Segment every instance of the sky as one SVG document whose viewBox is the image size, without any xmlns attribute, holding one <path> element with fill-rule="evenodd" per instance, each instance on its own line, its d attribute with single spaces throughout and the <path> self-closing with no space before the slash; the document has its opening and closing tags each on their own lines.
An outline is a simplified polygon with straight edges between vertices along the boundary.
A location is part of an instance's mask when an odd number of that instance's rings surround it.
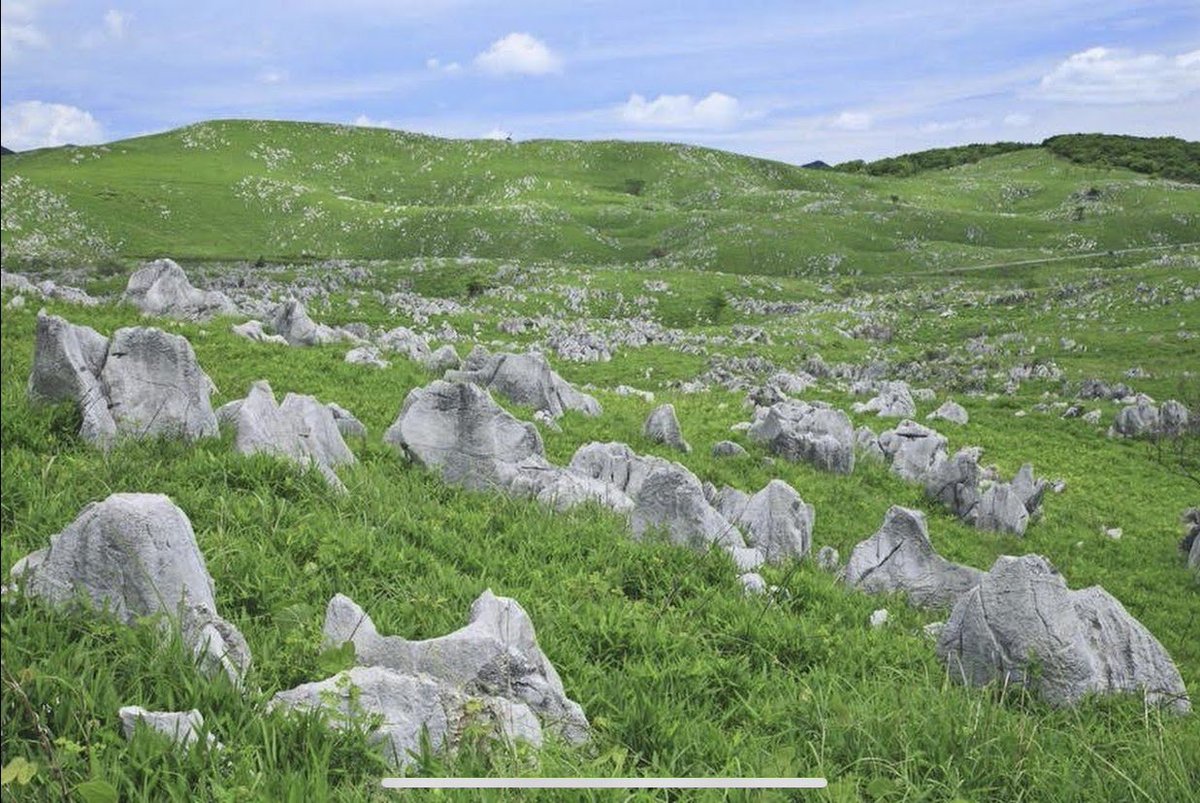
<svg viewBox="0 0 1200 803">
<path fill-rule="evenodd" d="M 1002 140 L 1037 141 L 1056 133 L 1099 132 L 1200 138 L 1200 2 L 1192 0 L 1006 0 L 873 2 L 585 0 L 482 2 L 467 0 L 219 0 L 187 3 L 122 0 L 0 1 L 0 142 L 11 149 L 104 142 L 217 118 L 262 118 L 334 122 L 395 128 L 451 137 L 484 137 L 658 140 L 698 144 L 795 163 L 870 159 L 932 147 Z"/>
</svg>

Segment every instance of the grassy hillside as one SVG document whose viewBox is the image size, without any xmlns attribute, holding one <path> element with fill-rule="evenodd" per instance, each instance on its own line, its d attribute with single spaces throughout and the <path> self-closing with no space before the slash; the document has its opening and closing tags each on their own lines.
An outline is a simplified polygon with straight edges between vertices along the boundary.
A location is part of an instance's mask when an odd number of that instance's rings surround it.
<svg viewBox="0 0 1200 803">
<path fill-rule="evenodd" d="M 169 256 L 198 259 L 400 258 L 426 256 L 570 261 L 587 264 L 655 262 L 730 273 L 813 276 L 981 264 L 1194 241 L 1200 221 L 1200 188 L 1148 180 L 1130 171 L 1077 166 L 1040 148 L 1007 154 L 950 170 L 901 179 L 816 171 L 689 146 L 612 142 L 531 141 L 522 143 L 446 140 L 385 130 L 298 123 L 219 121 L 97 147 L 55 149 L 8 156 L 2 163 L 3 260 L 8 267 L 66 260 L 100 263 L 121 257 Z"/>
</svg>

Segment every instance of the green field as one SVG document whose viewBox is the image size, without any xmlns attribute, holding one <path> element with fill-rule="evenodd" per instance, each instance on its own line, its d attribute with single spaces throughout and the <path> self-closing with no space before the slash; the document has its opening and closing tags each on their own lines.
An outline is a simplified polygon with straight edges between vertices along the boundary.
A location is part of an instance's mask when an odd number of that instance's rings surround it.
<svg viewBox="0 0 1200 803">
<path fill-rule="evenodd" d="M 896 503 L 926 511 L 934 545 L 946 558 L 987 569 L 999 554 L 1045 554 L 1075 589 L 1100 583 L 1163 643 L 1195 700 L 1200 691 L 1200 584 L 1178 554 L 1182 511 L 1200 503 L 1200 486 L 1153 443 L 1104 437 L 1119 404 L 1100 401 L 1101 425 L 1059 417 L 1081 379 L 1097 377 L 1200 408 L 1200 187 L 1068 162 L 1038 147 L 902 179 L 811 170 L 692 147 L 626 143 L 448 141 L 375 129 L 263 122 L 215 122 L 104 146 L 42 151 L 3 157 L 3 266 L 84 287 L 106 300 L 92 309 L 47 301 L 47 310 L 105 333 L 146 321 L 115 299 L 142 258 L 173 256 L 198 286 L 238 275 L 276 299 L 303 290 L 314 320 L 433 332 L 453 326 L 463 356 L 474 342 L 509 351 L 543 345 L 551 321 L 614 334 L 634 316 L 672 330 L 676 342 L 618 347 L 609 363 L 572 363 L 549 354 L 556 371 L 603 402 L 602 417 L 565 416 L 561 432 L 543 430 L 548 458 L 563 464 L 582 443 L 616 440 L 682 462 L 702 479 L 752 492 L 780 477 L 815 507 L 814 548 L 832 544 L 846 557 Z M 577 750 L 553 743 L 537 754 L 482 743 L 453 756 L 423 756 L 417 771 L 427 775 L 828 776 L 828 792 L 787 795 L 595 794 L 595 800 L 1191 800 L 1200 786 L 1200 726 L 1127 697 L 1097 699 L 1060 711 L 1014 689 L 965 689 L 949 679 L 922 627 L 947 615 L 848 590 L 809 560 L 762 569 L 786 594 L 746 599 L 729 558 L 630 538 L 622 521 L 598 507 L 558 515 L 532 502 L 462 491 L 403 461 L 379 440 L 410 390 L 437 378 L 403 357 L 382 371 L 343 362 L 347 345 L 293 348 L 251 343 L 230 333 L 228 321 L 152 324 L 186 335 L 226 403 L 256 380 L 348 407 L 368 426 L 342 495 L 279 460 L 235 456 L 230 435 L 196 444 L 127 442 L 104 454 L 81 443 L 74 409 L 32 407 L 25 398 L 39 301 L 3 313 L 0 520 L 2 573 L 69 523 L 83 506 L 120 490 L 167 493 L 191 518 L 224 614 L 246 634 L 255 658 L 246 693 L 199 676 L 178 640 L 10 597 L 3 599 L 3 765 L 19 757 L 38 765 L 28 785 L 5 784 L 3 800 L 85 799 L 89 779 L 113 786 L 124 800 L 479 800 L 467 794 L 396 798 L 376 788 L 386 768 L 359 731 L 333 732 L 316 720 L 263 713 L 271 694 L 343 668 L 320 644 L 324 607 L 335 592 L 352 596 L 386 633 L 425 639 L 462 626 L 471 602 L 484 588 L 518 599 L 532 617 L 541 646 L 594 726 L 592 743 Z M 743 391 L 681 387 L 727 359 L 756 357 L 791 371 L 818 353 L 827 363 L 879 364 L 938 395 L 918 405 L 919 420 L 949 397 L 969 409 L 967 427 L 938 426 L 954 448 L 978 444 L 1006 476 L 1031 461 L 1038 475 L 1067 482 L 1022 539 L 968 528 L 883 467 L 862 462 L 848 478 L 776 459 L 729 427 L 750 417 Z M 115 720 L 125 703 L 161 710 L 199 709 L 225 749 L 177 754 L 146 733 L 127 744 Z M 682 456 L 644 438 L 641 421 L 662 401 L 673 402 L 694 452 Z M 823 379 L 809 395 L 848 410 L 855 399 L 844 384 Z M 455 301 L 451 312 L 417 315 L 391 294 Z M 1015 366 L 1053 366 L 1061 376 L 1004 388 Z M 748 447 L 749 457 L 714 459 L 711 444 L 730 437 Z M 542 319 L 544 328 L 509 336 L 497 324 L 513 317 Z M 622 383 L 657 394 L 654 404 L 614 392 Z M 497 791 L 489 800 L 565 799 Z M 760 328 L 770 342 L 745 342 L 743 326 Z M 882 606 L 892 618 L 876 630 L 867 621 Z M 878 431 L 897 421 L 853 415 Z M 1184 456 L 1200 448 L 1195 434 L 1181 443 Z M 887 337 L 857 333 L 865 325 L 887 328 Z"/>
</svg>

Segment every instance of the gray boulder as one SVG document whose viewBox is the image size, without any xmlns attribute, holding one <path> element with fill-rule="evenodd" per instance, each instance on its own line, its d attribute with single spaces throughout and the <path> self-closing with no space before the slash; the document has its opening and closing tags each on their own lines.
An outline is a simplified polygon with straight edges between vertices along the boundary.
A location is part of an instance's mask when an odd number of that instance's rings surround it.
<svg viewBox="0 0 1200 803">
<path fill-rule="evenodd" d="M 211 381 L 201 369 L 190 344 L 184 337 L 147 327 L 117 329 L 112 338 L 100 377 L 107 392 L 110 412 L 120 434 L 136 436 L 178 436 L 190 440 L 218 435 L 217 421 L 210 402 Z"/>
<path fill-rule="evenodd" d="M 875 397 L 865 403 L 855 403 L 852 408 L 855 413 L 875 412 L 880 417 L 909 418 L 916 415 L 916 407 L 907 383 L 900 381 L 883 383 Z"/>
<path fill-rule="evenodd" d="M 842 474 L 851 474 L 854 464 L 854 430 L 846 413 L 821 404 L 787 400 L 772 405 L 750 425 L 747 433 L 752 439 L 767 446 L 772 452 L 790 460 L 807 462 L 824 470 Z"/>
<path fill-rule="evenodd" d="M 934 430 L 911 420 L 905 419 L 896 428 L 884 432 L 879 437 L 879 445 L 893 473 L 911 482 L 923 482 L 935 464 L 946 457 L 947 439 Z"/>
<path fill-rule="evenodd" d="M 218 315 L 236 314 L 238 310 L 235 304 L 222 292 L 201 290 L 192 286 L 182 268 L 171 259 L 159 259 L 144 265 L 130 276 L 127 287 L 122 296 L 122 300 L 135 306 L 146 314 L 194 320 L 202 320 Z"/>
<path fill-rule="evenodd" d="M 462 362 L 456 350 L 452 345 L 446 344 L 435 350 L 422 360 L 427 369 L 435 373 L 442 373 L 460 368 Z"/>
<path fill-rule="evenodd" d="M 735 442 L 727 440 L 723 440 L 714 444 L 711 450 L 712 457 L 738 457 L 748 455 L 747 451 L 739 444 Z"/>
<path fill-rule="evenodd" d="M 325 324 L 317 324 L 309 317 L 303 303 L 293 298 L 277 306 L 272 316 L 272 328 L 276 334 L 283 337 L 291 346 L 311 346 L 332 343 L 343 339 L 343 335 Z"/>
<path fill-rule="evenodd" d="M 80 436 L 87 442 L 102 446 L 110 444 L 116 435 L 116 426 L 108 407 L 108 398 L 100 378 L 108 351 L 108 339 L 90 328 L 71 324 L 62 318 L 38 312 L 36 338 L 32 369 L 27 388 L 27 396 L 35 403 L 75 402 L 81 411 L 82 421 Z"/>
<path fill-rule="evenodd" d="M 691 447 L 683 437 L 673 404 L 664 404 L 655 408 L 645 420 L 642 433 L 651 440 L 671 447 L 685 453 L 690 453 Z"/>
<path fill-rule="evenodd" d="M 1182 435 L 1187 431 L 1189 422 L 1189 413 L 1187 407 L 1178 401 L 1174 400 L 1167 400 L 1160 406 L 1160 427 L 1162 434 L 1172 437 L 1177 437 Z"/>
<path fill-rule="evenodd" d="M 974 524 L 978 529 L 1018 535 L 1023 535 L 1029 523 L 1029 514 L 1022 494 L 1009 483 L 994 483 L 983 492 Z"/>
<path fill-rule="evenodd" d="M 333 416 L 336 425 L 343 438 L 352 437 L 366 438 L 367 433 L 366 426 L 349 411 L 333 402 L 326 404 Z"/>
<path fill-rule="evenodd" d="M 127 739 L 132 740 L 140 724 L 164 736 L 175 745 L 187 749 L 199 741 L 204 725 L 204 720 L 199 711 L 194 709 L 184 712 L 149 711 L 139 706 L 124 706 L 119 709 L 118 713 L 123 733 Z M 206 745 L 211 748 L 220 746 L 215 737 L 210 733 L 206 735 Z"/>
<path fill-rule="evenodd" d="M 213 585 L 187 515 L 163 495 L 117 493 L 100 502 L 87 505 L 66 529 L 50 538 L 50 547 L 29 554 L 15 563 L 10 573 L 27 595 L 57 606 L 70 606 L 82 601 L 97 610 L 104 609 L 126 625 L 142 617 L 164 614 L 180 627 L 184 642 L 193 651 L 205 672 L 223 671 L 237 683 L 250 665 L 250 651 L 238 629 L 218 616 Z"/>
<path fill-rule="evenodd" d="M 345 363 L 364 365 L 381 369 L 389 367 L 391 363 L 382 357 L 378 349 L 372 346 L 359 346 L 348 351 L 344 359 Z"/>
<path fill-rule="evenodd" d="M 424 740 L 437 752 L 452 752 L 465 731 L 477 732 L 482 726 L 490 737 L 509 743 L 521 741 L 540 746 L 543 737 L 537 717 L 528 706 L 502 698 L 467 694 L 429 675 L 405 673 L 380 666 L 358 666 L 322 681 L 303 684 L 295 688 L 277 693 L 271 700 L 270 708 L 292 711 L 324 711 L 330 714 L 329 723 L 336 728 L 374 725 L 372 740 L 382 748 L 385 758 L 392 766 L 402 770 L 412 765 L 421 753 Z"/>
<path fill-rule="evenodd" d="M 255 320 L 250 320 L 240 324 L 233 325 L 230 330 L 235 334 L 251 341 L 283 345 L 288 345 L 288 341 L 282 336 L 275 334 L 269 334 L 265 331 L 262 322 Z"/>
<path fill-rule="evenodd" d="M 800 559 L 809 552 L 812 542 L 811 535 L 815 514 L 813 506 L 805 503 L 793 487 L 781 480 L 774 479 L 752 497 L 727 486 L 718 493 L 716 507 L 723 516 L 743 529 L 749 546 L 760 551 L 765 561 L 774 563 L 791 558 Z"/>
<path fill-rule="evenodd" d="M 948 400 L 925 418 L 928 420 L 943 420 L 962 425 L 967 425 L 969 418 L 967 411 L 960 405 L 952 400 Z"/>
<path fill-rule="evenodd" d="M 924 607 L 949 606 L 961 594 L 977 584 L 982 574 L 979 570 L 947 561 L 935 551 L 930 541 L 924 513 L 894 505 L 888 510 L 881 528 L 872 536 L 855 547 L 846 566 L 845 577 L 847 583 L 871 593 L 904 592 L 912 604 Z"/>
<path fill-rule="evenodd" d="M 544 411 L 557 418 L 569 410 L 576 410 L 590 416 L 601 415 L 601 407 L 593 397 L 579 392 L 552 370 L 544 356 L 536 352 L 521 354 L 492 354 L 478 345 L 468 356 L 460 370 L 448 370 L 443 379 L 453 382 L 471 382 L 496 392 L 513 402 Z"/>
<path fill-rule="evenodd" d="M 924 486 L 927 496 L 941 503 L 960 519 L 973 524 L 978 514 L 982 496 L 980 489 L 980 469 L 978 463 L 979 449 L 967 448 L 961 450 L 951 457 L 942 457 L 935 462 L 924 478 Z"/>
<path fill-rule="evenodd" d="M 377 340 L 378 348 L 391 352 L 398 353 L 413 361 L 424 362 L 430 357 L 431 352 L 426 340 L 406 327 L 399 326 L 381 335 Z"/>
<path fill-rule="evenodd" d="M 367 666 L 379 666 L 409 675 L 428 675 L 458 691 L 478 696 L 508 697 L 513 703 L 526 705 L 539 716 L 544 727 L 573 743 L 581 743 L 588 738 L 588 722 L 581 707 L 567 696 L 557 672 L 538 645 L 534 628 L 528 614 L 515 600 L 496 596 L 488 589 L 473 603 L 467 625 L 449 635 L 425 640 L 407 640 L 400 636 L 381 636 L 369 616 L 348 597 L 338 594 L 327 606 L 324 634 L 327 645 L 338 646 L 347 641 L 354 643 L 356 663 Z"/>
<path fill-rule="evenodd" d="M 1089 694 L 1142 693 L 1149 702 L 1163 705 L 1182 713 L 1191 709 L 1180 674 L 1161 644 L 1109 594 L 1097 586 L 1073 592 L 1045 558 L 1033 554 L 1020 557 L 1001 556 L 976 587 L 960 596 L 938 640 L 938 653 L 955 680 L 977 686 L 994 682 L 1028 686 L 1053 706 L 1074 705 Z"/>
<path fill-rule="evenodd" d="M 1149 397 L 1139 394 L 1134 404 L 1122 408 L 1115 417 L 1108 433 L 1109 437 L 1121 437 L 1132 438 L 1153 435 L 1160 431 L 1160 411 Z"/>
</svg>

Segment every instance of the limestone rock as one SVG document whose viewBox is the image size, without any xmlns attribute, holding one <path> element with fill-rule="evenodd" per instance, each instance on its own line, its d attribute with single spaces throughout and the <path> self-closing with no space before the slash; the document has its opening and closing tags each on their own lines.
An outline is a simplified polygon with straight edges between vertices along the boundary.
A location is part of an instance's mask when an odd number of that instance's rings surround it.
<svg viewBox="0 0 1200 803">
<path fill-rule="evenodd" d="M 916 406 L 906 382 L 885 382 L 880 388 L 878 394 L 866 403 L 857 403 L 853 405 L 853 411 L 857 413 L 875 412 L 878 417 L 910 418 L 916 415 Z"/>
<path fill-rule="evenodd" d="M 811 549 L 811 533 L 815 517 L 813 505 L 806 504 L 793 487 L 781 480 L 774 479 L 752 497 L 728 487 L 718 494 L 717 509 L 728 520 L 743 528 L 749 546 L 762 552 L 764 561 L 774 563 L 791 558 L 800 559 Z"/>
<path fill-rule="evenodd" d="M 182 268 L 171 259 L 160 259 L 145 264 L 130 276 L 127 287 L 122 296 L 122 300 L 132 304 L 146 314 L 194 320 L 203 320 L 218 315 L 237 314 L 237 307 L 224 293 L 217 291 L 205 291 L 193 287 Z"/>
<path fill-rule="evenodd" d="M 653 410 L 644 422 L 643 434 L 651 440 L 669 446 L 687 454 L 691 451 L 691 447 L 683 437 L 678 419 L 673 404 L 663 404 Z"/>
<path fill-rule="evenodd" d="M 184 712 L 149 711 L 139 706 L 123 706 L 118 711 L 123 733 L 127 739 L 132 740 L 139 724 L 143 725 L 163 735 L 174 744 L 186 749 L 198 742 L 204 726 L 204 720 L 199 711 L 194 709 Z M 206 735 L 206 745 L 210 747 L 220 747 L 215 737 L 210 733 Z"/>
<path fill-rule="evenodd" d="M 250 320 L 240 324 L 232 325 L 231 330 L 234 334 L 252 341 L 282 345 L 288 345 L 287 340 L 282 336 L 265 332 L 263 325 L 260 321 Z"/>
<path fill-rule="evenodd" d="M 723 440 L 714 444 L 711 450 L 712 457 L 740 457 L 748 454 L 746 450 L 739 444 L 735 442 L 727 440 Z"/>
<path fill-rule="evenodd" d="M 26 393 L 33 402 L 54 403 L 72 401 L 77 403 L 82 415 L 81 437 L 87 442 L 103 446 L 112 442 L 116 435 L 116 425 L 108 408 L 108 398 L 100 378 L 108 350 L 109 340 L 90 328 L 71 324 L 62 318 L 39 312 L 38 317 L 33 365 Z"/>
<path fill-rule="evenodd" d="M 844 412 L 823 405 L 788 400 L 773 405 L 750 425 L 748 433 L 753 440 L 765 444 L 772 452 L 790 460 L 807 462 L 827 471 L 843 474 L 851 474 L 854 464 L 854 431 L 849 419 Z"/>
<path fill-rule="evenodd" d="M 892 472 L 911 482 L 923 482 L 935 464 L 946 457 L 947 439 L 936 431 L 911 420 L 906 419 L 895 428 L 882 433 L 879 438 L 880 447 L 891 466 Z"/>
<path fill-rule="evenodd" d="M 936 410 L 927 416 L 927 420 L 943 420 L 962 425 L 967 425 L 969 418 L 967 411 L 960 405 L 952 400 L 947 400 Z"/>
<path fill-rule="evenodd" d="M 460 370 L 448 370 L 443 379 L 453 382 L 471 382 L 496 392 L 515 403 L 546 411 L 557 418 L 569 410 L 576 410 L 590 416 L 601 415 L 601 407 L 594 398 L 576 390 L 551 369 L 545 357 L 535 352 L 520 354 L 492 354 L 478 345 L 468 356 Z"/>
<path fill-rule="evenodd" d="M 294 298 L 278 305 L 273 314 L 272 327 L 276 334 L 283 337 L 291 346 L 310 346 L 331 343 L 344 339 L 342 335 L 327 325 L 315 323 L 308 315 L 304 303 Z"/>
</svg>

